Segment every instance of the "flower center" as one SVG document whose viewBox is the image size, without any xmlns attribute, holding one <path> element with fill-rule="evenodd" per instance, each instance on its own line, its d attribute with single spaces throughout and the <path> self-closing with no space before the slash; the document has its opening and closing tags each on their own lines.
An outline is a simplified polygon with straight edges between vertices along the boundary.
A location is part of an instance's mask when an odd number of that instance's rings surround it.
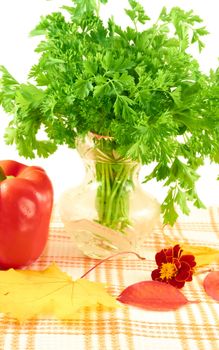
<svg viewBox="0 0 219 350">
<path fill-rule="evenodd" d="M 160 278 L 163 279 L 170 279 L 176 275 L 177 271 L 177 270 L 176 266 L 172 263 L 162 263 L 161 269 L 160 272 Z"/>
</svg>

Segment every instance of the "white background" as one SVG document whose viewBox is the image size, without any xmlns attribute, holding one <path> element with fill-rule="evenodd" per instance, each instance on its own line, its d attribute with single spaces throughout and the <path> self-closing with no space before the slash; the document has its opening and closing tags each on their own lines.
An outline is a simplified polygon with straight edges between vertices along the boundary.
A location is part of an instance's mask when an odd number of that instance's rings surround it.
<svg viewBox="0 0 219 350">
<path fill-rule="evenodd" d="M 0 64 L 6 66 L 9 71 L 15 78 L 21 82 L 25 82 L 30 68 L 33 64 L 37 62 L 38 57 L 34 50 L 39 39 L 37 38 L 31 38 L 27 35 L 35 26 L 39 22 L 40 16 L 44 15 L 56 10 L 61 6 L 70 4 L 71 0 L 0 0 Z M 14 159 L 29 164 L 40 165 L 44 167 L 53 182 L 55 191 L 55 198 L 58 199 L 61 193 L 67 188 L 79 184 L 84 174 L 84 169 L 81 161 L 75 150 L 71 150 L 66 147 L 60 147 L 55 154 L 46 159 L 41 159 L 27 160 L 19 156 L 14 146 L 6 146 L 3 138 L 4 130 L 8 122 L 9 118 L 0 108 L 0 159 Z M 193 53 L 199 61 L 203 71 L 208 72 L 210 68 L 216 68 L 218 65 L 219 49 L 219 26 L 218 22 L 219 6 L 219 0 L 210 0 L 206 1 L 202 0 L 140 0 L 144 4 L 148 15 L 155 20 L 163 6 L 170 8 L 174 6 L 178 6 L 187 10 L 193 9 L 203 20 L 210 34 L 205 37 L 206 46 L 200 56 L 195 50 Z M 219 184 L 216 180 L 219 170 L 219 166 L 206 161 L 206 165 L 199 170 L 201 177 L 197 184 L 197 190 L 200 197 L 207 206 L 219 205 Z M 109 0 L 109 4 L 101 11 L 103 17 L 106 18 L 113 14 L 116 21 L 124 27 L 127 23 L 127 17 L 121 12 L 128 1 L 124 0 Z M 146 185 L 146 189 L 155 196 L 158 200 L 162 201 L 165 195 L 166 191 L 162 186 L 153 181 Z"/>
</svg>

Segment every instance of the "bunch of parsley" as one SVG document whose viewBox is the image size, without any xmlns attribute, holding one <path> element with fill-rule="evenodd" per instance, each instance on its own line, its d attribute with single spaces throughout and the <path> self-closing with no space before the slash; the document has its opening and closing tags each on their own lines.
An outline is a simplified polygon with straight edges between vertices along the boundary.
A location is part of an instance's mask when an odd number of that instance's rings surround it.
<svg viewBox="0 0 219 350">
<path fill-rule="evenodd" d="M 200 38 L 209 32 L 200 24 L 202 20 L 191 11 L 186 12 L 177 7 L 169 11 L 163 8 L 156 23 L 151 23 L 141 4 L 134 0 L 129 0 L 130 8 L 125 10 L 133 24 L 123 29 L 111 17 L 104 26 L 99 14 L 100 7 L 108 0 L 72 0 L 72 6 L 63 6 L 62 11 L 43 17 L 31 35 L 43 35 L 43 39 L 37 47 L 36 52 L 40 54 L 38 63 L 32 67 L 27 84 L 21 84 L 15 80 L 5 68 L 1 67 L 2 77 L 0 83 L 0 103 L 7 113 L 14 116 L 4 134 L 7 144 L 15 143 L 20 155 L 32 158 L 36 155 L 47 157 L 57 149 L 58 145 L 65 144 L 74 149 L 77 137 L 85 135 L 89 132 L 112 137 L 112 147 L 122 156 L 126 156 L 145 165 L 152 163 L 156 165 L 145 181 L 155 178 L 168 186 L 168 193 L 162 205 L 162 210 L 165 223 L 173 224 L 177 218 L 176 205 L 185 213 L 189 215 L 188 200 L 198 207 L 204 207 L 195 190 L 195 183 L 198 178 L 197 170 L 207 156 L 213 161 L 218 162 L 219 136 L 219 68 L 208 75 L 202 73 L 198 63 L 188 51 L 191 45 L 196 43 L 201 51 L 204 45 Z M 38 140 L 38 131 L 43 127 L 48 137 L 45 141 Z"/>
</svg>

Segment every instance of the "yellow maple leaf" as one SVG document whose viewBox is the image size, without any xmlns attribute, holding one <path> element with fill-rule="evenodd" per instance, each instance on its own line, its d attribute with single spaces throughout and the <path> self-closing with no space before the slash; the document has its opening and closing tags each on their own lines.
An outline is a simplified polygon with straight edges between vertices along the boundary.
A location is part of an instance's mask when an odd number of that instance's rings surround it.
<svg viewBox="0 0 219 350">
<path fill-rule="evenodd" d="M 72 319 L 76 317 L 79 310 L 83 307 L 93 307 L 101 305 L 107 308 L 115 308 L 119 306 L 116 299 L 109 295 L 106 291 L 103 284 L 90 281 L 82 278 L 74 281 L 67 274 L 63 272 L 54 264 L 42 271 L 22 270 L 9 269 L 8 271 L 0 271 L 0 311 L 16 318 L 21 321 L 41 315 L 52 315 L 60 319 Z"/>
<path fill-rule="evenodd" d="M 219 250 L 217 249 L 205 246 L 195 246 L 185 243 L 180 243 L 170 239 L 167 235 L 165 237 L 167 244 L 174 246 L 174 245 L 179 244 L 180 246 L 183 250 L 183 255 L 191 254 L 195 256 L 196 266 L 196 268 L 203 267 L 208 265 L 214 262 L 219 260 Z"/>
<path fill-rule="evenodd" d="M 199 267 L 203 267 L 208 265 L 218 260 L 219 258 L 219 250 L 210 247 L 200 246 L 194 246 L 186 244 L 182 244 L 180 245 L 183 250 L 183 255 L 190 254 L 194 255 L 195 256 L 196 266 Z"/>
</svg>

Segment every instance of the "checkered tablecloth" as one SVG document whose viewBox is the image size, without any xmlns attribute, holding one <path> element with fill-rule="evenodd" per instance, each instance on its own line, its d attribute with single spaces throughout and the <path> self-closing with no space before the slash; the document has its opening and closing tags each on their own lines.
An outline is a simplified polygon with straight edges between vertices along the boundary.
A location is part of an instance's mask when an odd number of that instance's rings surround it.
<svg viewBox="0 0 219 350">
<path fill-rule="evenodd" d="M 32 320 L 19 324 L 15 319 L 2 315 L 0 321 L 0 350 L 131 350 L 182 350 L 202 350 L 207 349 L 215 350 L 219 349 L 219 303 L 215 302 L 205 294 L 202 284 L 205 274 L 201 274 L 194 277 L 193 282 L 188 284 L 184 287 L 183 292 L 189 300 L 201 300 L 199 304 L 190 304 L 175 311 L 167 312 L 159 312 L 145 311 L 132 307 L 126 306 L 114 311 L 103 311 L 100 307 L 91 312 L 88 308 L 81 310 L 81 316 L 79 320 L 66 320 L 60 321 L 49 317 Z M 191 244 L 219 248 L 219 208 L 211 208 L 207 210 L 194 210 L 189 217 L 180 217 L 174 228 L 166 227 L 164 231 L 161 227 L 157 227 L 151 235 L 146 238 L 145 247 L 147 254 L 147 261 L 141 261 L 136 258 L 126 259 L 116 259 L 110 260 L 101 265 L 89 274 L 89 280 L 107 283 L 110 293 L 116 296 L 127 286 L 138 281 L 149 280 L 151 271 L 155 268 L 154 254 L 166 246 L 164 234 L 168 234 L 172 238 L 180 242 L 187 242 Z M 34 269 L 43 269 L 55 261 L 60 268 L 76 279 L 80 276 L 97 262 L 81 255 L 74 246 L 70 238 L 65 232 L 59 219 L 55 214 L 52 219 L 48 244 L 42 256 L 29 268 Z M 213 267 L 218 270 L 219 264 L 215 263 Z"/>
</svg>

